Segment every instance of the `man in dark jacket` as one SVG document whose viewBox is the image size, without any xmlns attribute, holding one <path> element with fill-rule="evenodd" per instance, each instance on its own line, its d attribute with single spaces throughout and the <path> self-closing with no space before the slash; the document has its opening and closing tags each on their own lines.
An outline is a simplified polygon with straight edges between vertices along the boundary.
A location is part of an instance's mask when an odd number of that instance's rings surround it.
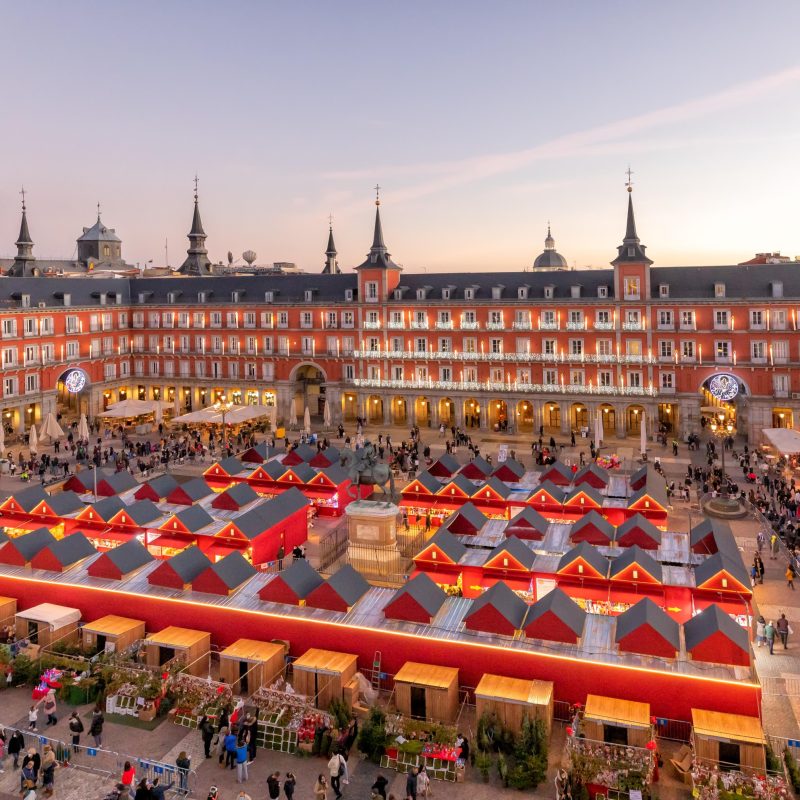
<svg viewBox="0 0 800 800">
<path fill-rule="evenodd" d="M 7 745 L 7 753 L 13 757 L 13 768 L 16 769 L 19 767 L 19 756 L 24 747 L 24 738 L 19 730 L 15 730 L 12 734 Z"/>
<path fill-rule="evenodd" d="M 406 797 L 410 800 L 417 800 L 416 796 L 417 788 L 417 768 L 412 768 L 408 774 L 406 785 Z"/>
<path fill-rule="evenodd" d="M 211 758 L 210 748 L 215 734 L 214 727 L 212 723 L 208 717 L 204 715 L 200 723 L 199 727 L 204 748 L 204 752 L 205 758 Z"/>
<path fill-rule="evenodd" d="M 280 772 L 274 772 L 267 778 L 268 793 L 271 800 L 277 800 L 280 795 Z"/>
</svg>

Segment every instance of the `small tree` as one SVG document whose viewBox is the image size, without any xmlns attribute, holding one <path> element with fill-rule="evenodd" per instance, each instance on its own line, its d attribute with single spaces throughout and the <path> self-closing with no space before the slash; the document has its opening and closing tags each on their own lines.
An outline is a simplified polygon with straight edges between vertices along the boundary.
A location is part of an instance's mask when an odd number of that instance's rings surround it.
<svg viewBox="0 0 800 800">
<path fill-rule="evenodd" d="M 390 737 L 386 732 L 386 718 L 384 713 L 380 708 L 374 707 L 370 709 L 369 716 L 360 729 L 357 740 L 357 748 L 375 763 L 379 763 Z"/>
</svg>

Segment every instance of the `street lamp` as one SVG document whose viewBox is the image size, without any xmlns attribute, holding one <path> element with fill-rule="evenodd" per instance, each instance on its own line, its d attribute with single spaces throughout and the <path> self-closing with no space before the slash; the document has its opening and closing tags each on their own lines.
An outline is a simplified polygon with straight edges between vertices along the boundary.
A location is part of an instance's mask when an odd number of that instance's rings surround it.
<svg viewBox="0 0 800 800">
<path fill-rule="evenodd" d="M 223 393 L 218 401 L 214 403 L 214 408 L 217 412 L 221 413 L 222 419 L 223 445 L 223 451 L 227 456 L 228 447 L 227 442 L 226 419 L 226 415 L 234 406 L 234 402 L 226 402 L 226 397 Z"/>
<path fill-rule="evenodd" d="M 738 499 L 730 498 L 728 494 L 728 481 L 725 466 L 725 443 L 728 438 L 734 435 L 736 430 L 734 420 L 721 413 L 711 419 L 709 426 L 712 435 L 720 440 L 722 446 L 721 457 L 721 466 L 722 488 L 721 497 L 711 501 L 706 506 L 723 515 L 734 514 L 739 511 Z"/>
</svg>

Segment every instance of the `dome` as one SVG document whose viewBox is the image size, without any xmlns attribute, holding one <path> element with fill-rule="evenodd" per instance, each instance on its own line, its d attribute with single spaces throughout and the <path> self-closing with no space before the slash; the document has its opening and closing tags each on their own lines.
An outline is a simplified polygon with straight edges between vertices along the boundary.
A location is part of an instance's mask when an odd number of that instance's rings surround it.
<svg viewBox="0 0 800 800">
<path fill-rule="evenodd" d="M 550 227 L 548 224 L 547 236 L 545 240 L 545 250 L 534 260 L 533 269 L 567 269 L 568 265 L 566 259 L 555 250 L 555 241 L 551 234 Z"/>
</svg>

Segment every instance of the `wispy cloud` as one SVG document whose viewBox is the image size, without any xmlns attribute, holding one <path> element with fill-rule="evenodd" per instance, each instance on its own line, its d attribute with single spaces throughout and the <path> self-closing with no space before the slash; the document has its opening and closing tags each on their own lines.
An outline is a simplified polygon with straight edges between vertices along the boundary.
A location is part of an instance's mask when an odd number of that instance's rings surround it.
<svg viewBox="0 0 800 800">
<path fill-rule="evenodd" d="M 426 162 L 404 165 L 387 165 L 364 169 L 326 173 L 325 177 L 332 180 L 392 179 L 410 181 L 409 185 L 392 191 L 392 202 L 409 201 L 467 183 L 519 170 L 541 161 L 579 157 L 583 155 L 624 150 L 624 143 L 637 147 L 631 140 L 644 133 L 687 122 L 723 111 L 743 107 L 769 94 L 800 83 L 800 65 L 734 86 L 713 94 L 561 136 L 533 147 L 513 152 L 488 154 L 446 162 Z M 664 140 L 664 148 L 675 146 Z"/>
</svg>

